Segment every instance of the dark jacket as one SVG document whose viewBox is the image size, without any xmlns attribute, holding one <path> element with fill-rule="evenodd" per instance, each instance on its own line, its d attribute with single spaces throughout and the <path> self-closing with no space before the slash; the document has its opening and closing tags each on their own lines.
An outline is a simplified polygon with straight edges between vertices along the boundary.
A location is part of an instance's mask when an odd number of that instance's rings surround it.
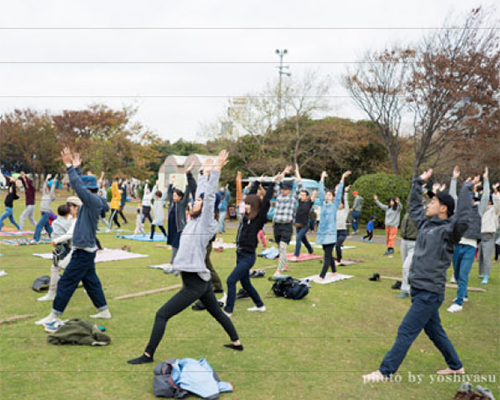
<svg viewBox="0 0 500 400">
<path fill-rule="evenodd" d="M 73 246 L 77 248 L 92 248 L 96 247 L 96 237 L 97 225 L 102 211 L 106 212 L 110 209 L 105 199 L 96 194 L 91 193 L 84 185 L 81 179 L 82 172 L 79 168 L 76 169 L 70 166 L 67 171 L 72 186 L 78 196 L 83 204 L 80 208 L 74 231 L 73 240 Z"/>
<path fill-rule="evenodd" d="M 169 214 L 173 207 L 175 207 L 175 219 L 178 232 L 182 232 L 186 224 L 186 211 L 189 201 L 189 194 L 190 188 L 189 183 L 186 186 L 183 198 L 178 202 L 174 204 L 173 198 L 173 194 L 174 190 L 173 185 L 169 185 L 167 194 L 169 203 Z"/>
<path fill-rule="evenodd" d="M 257 236 L 259 232 L 264 226 L 267 221 L 267 214 L 269 210 L 271 200 L 274 194 L 275 183 L 273 181 L 267 189 L 266 193 L 262 201 L 260 209 L 257 217 L 251 220 L 247 215 L 244 215 L 239 227 L 236 241 L 238 250 L 242 250 L 247 252 L 254 253 L 258 245 L 258 241 Z M 248 194 L 256 194 L 260 185 L 260 182 L 254 181 Z"/>
<path fill-rule="evenodd" d="M 441 219 L 437 217 L 427 218 L 422 203 L 422 180 L 418 177 L 413 183 L 410 195 L 410 215 L 418 230 L 418 234 L 411 268 L 409 274 L 409 284 L 414 288 L 440 294 L 444 294 L 446 281 L 446 271 L 450 265 L 454 250 L 454 246 L 458 243 L 469 225 L 469 221 L 472 210 L 472 198 L 471 194 L 472 184 L 468 183 L 463 186 L 458 201 L 458 206 L 455 213 L 451 218 Z"/>
<path fill-rule="evenodd" d="M 418 230 L 410 216 L 410 213 L 407 211 L 405 214 L 400 227 L 401 235 L 402 239 L 407 240 L 415 241 L 417 239 L 418 231 Z"/>
<path fill-rule="evenodd" d="M 465 233 L 464 233 L 463 237 L 469 239 L 481 239 L 481 226 L 482 220 L 480 210 L 478 205 L 474 205 L 471 213 L 469 222 L 469 226 Z M 452 178 L 450 185 L 449 193 L 455 201 L 455 206 L 457 206 L 458 197 L 457 194 L 457 179 Z"/>
<path fill-rule="evenodd" d="M 5 206 L 11 208 L 13 207 L 13 202 L 19 198 L 16 191 L 16 184 L 13 182 L 9 184 L 9 191 L 4 201 Z M 12 192 L 10 192 L 10 190 L 12 187 Z"/>
<path fill-rule="evenodd" d="M 36 190 L 34 186 L 32 181 L 26 176 L 22 179 L 21 180 L 23 185 L 25 189 L 25 202 L 26 206 L 31 205 L 35 205 L 35 202 Z"/>
<path fill-rule="evenodd" d="M 77 319 L 72 319 L 62 326 L 54 333 L 47 336 L 47 341 L 52 344 L 57 345 L 63 345 L 67 344 L 74 345 L 81 345 L 102 346 L 107 345 L 111 342 L 111 338 L 106 334 L 101 332 L 98 327 L 94 323 Z"/>
</svg>

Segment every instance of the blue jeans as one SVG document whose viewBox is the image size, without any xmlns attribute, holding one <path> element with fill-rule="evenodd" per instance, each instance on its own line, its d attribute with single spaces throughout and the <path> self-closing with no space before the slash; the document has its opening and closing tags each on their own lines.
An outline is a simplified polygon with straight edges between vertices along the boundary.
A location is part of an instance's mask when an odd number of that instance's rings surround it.
<svg viewBox="0 0 500 400">
<path fill-rule="evenodd" d="M 225 231 L 225 220 L 227 212 L 227 210 L 220 210 L 219 213 L 219 225 L 218 232 L 220 233 L 224 233 Z"/>
<path fill-rule="evenodd" d="M 236 295 L 236 285 L 239 280 L 244 290 L 247 291 L 257 307 L 261 307 L 264 305 L 258 293 L 251 283 L 249 271 L 254 266 L 256 259 L 255 253 L 251 253 L 244 251 L 237 251 L 237 265 L 233 271 L 227 279 L 228 292 L 226 305 L 224 310 L 229 313 L 233 312 Z"/>
<path fill-rule="evenodd" d="M 464 298 L 467 298 L 467 289 L 469 276 L 475 257 L 476 248 L 468 245 L 459 244 L 455 246 L 453 258 L 454 275 L 458 285 L 457 294 L 457 298 L 454 303 L 461 306 L 463 303 Z"/>
<path fill-rule="evenodd" d="M 298 257 L 300 256 L 301 244 L 303 243 L 307 249 L 309 253 L 309 254 L 313 254 L 314 251 L 308 240 L 306 235 L 307 235 L 309 229 L 309 225 L 306 225 L 300 228 L 296 227 L 296 244 L 294 256 Z"/>
<path fill-rule="evenodd" d="M 359 211 L 352 211 L 352 219 L 351 226 L 354 232 L 358 232 L 359 223 L 360 215 L 361 217 L 361 212 Z"/>
<path fill-rule="evenodd" d="M 20 230 L 20 228 L 18 224 L 16 222 L 14 218 L 13 208 L 9 207 L 5 207 L 5 212 L 1 215 L 0 220 L 0 231 L 3 227 L 3 221 L 7 218 L 9 218 L 10 222 L 19 230 Z"/>
<path fill-rule="evenodd" d="M 49 219 L 49 215 L 51 215 L 47 212 L 42 212 L 42 213 L 41 217 L 36 226 L 34 235 L 34 239 L 35 241 L 39 241 L 43 229 L 44 227 L 50 237 L 53 231 L 51 225 L 50 227 Z"/>
<path fill-rule="evenodd" d="M 53 303 L 53 312 L 59 315 L 63 313 L 73 294 L 81 281 L 86 291 L 96 308 L 100 311 L 104 310 L 108 308 L 106 300 L 103 291 L 101 283 L 96 273 L 95 266 L 95 262 L 96 252 L 89 252 L 79 249 L 75 249 L 72 255 L 71 259 L 62 276 L 58 284 L 56 297 Z"/>
<path fill-rule="evenodd" d="M 396 372 L 403 361 L 410 347 L 423 329 L 427 335 L 433 342 L 443 355 L 449 368 L 456 370 L 462 368 L 462 364 L 453 346 L 442 327 L 439 314 L 439 309 L 444 299 L 444 294 L 439 294 L 411 288 L 412 304 L 398 329 L 398 334 L 395 342 L 392 348 L 386 355 L 383 360 L 379 369 L 384 376 L 388 377 Z"/>
</svg>

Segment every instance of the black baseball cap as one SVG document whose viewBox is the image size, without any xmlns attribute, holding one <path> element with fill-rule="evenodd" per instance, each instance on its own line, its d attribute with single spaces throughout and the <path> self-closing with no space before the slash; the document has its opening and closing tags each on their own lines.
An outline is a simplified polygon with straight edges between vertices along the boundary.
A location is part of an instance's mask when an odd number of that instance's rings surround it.
<svg viewBox="0 0 500 400">
<path fill-rule="evenodd" d="M 453 215 L 455 207 L 455 201 L 452 196 L 446 193 L 442 192 L 435 193 L 431 191 L 427 192 L 428 197 L 432 199 L 435 195 L 436 196 L 441 204 L 447 206 L 448 212 L 448 217 L 450 217 Z"/>
<path fill-rule="evenodd" d="M 293 188 L 293 184 L 290 182 L 282 182 L 281 185 L 281 189 L 292 190 Z"/>
</svg>

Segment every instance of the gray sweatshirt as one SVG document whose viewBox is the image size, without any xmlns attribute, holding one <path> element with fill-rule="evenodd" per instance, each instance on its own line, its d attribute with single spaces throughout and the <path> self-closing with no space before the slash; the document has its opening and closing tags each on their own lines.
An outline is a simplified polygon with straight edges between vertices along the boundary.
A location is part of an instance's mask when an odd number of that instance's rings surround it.
<svg viewBox="0 0 500 400">
<path fill-rule="evenodd" d="M 51 239 L 55 241 L 57 239 L 67 233 L 71 227 L 73 223 L 73 219 L 59 216 L 53 223 L 52 225 L 53 231 L 51 237 Z"/>
<path fill-rule="evenodd" d="M 397 203 L 397 208 L 395 211 L 393 208 L 383 204 L 380 201 L 376 200 L 375 201 L 378 207 L 385 211 L 385 226 L 394 227 L 399 227 L 400 221 L 400 214 L 402 210 L 402 207 L 400 203 Z"/>
<path fill-rule="evenodd" d="M 43 193 L 40 205 L 40 211 L 43 212 L 47 212 L 47 213 L 51 211 L 51 204 L 55 199 L 54 191 L 57 184 L 57 180 L 54 179 L 51 186 L 50 193 L 46 193 L 46 189 L 49 181 L 45 181 L 42 189 Z"/>
<path fill-rule="evenodd" d="M 363 204 L 364 199 L 360 196 L 358 194 L 357 198 L 356 195 L 353 204 L 353 208 L 352 206 L 353 211 L 357 211 L 361 212 Z"/>
<path fill-rule="evenodd" d="M 207 245 L 217 232 L 218 228 L 218 221 L 214 219 L 215 196 L 218 186 L 220 176 L 220 172 L 212 171 L 209 180 L 207 175 L 200 176 L 196 192 L 195 199 L 198 199 L 203 193 L 203 203 L 201 215 L 195 219 L 191 218 L 185 227 L 181 236 L 179 248 L 173 264 L 173 270 L 196 273 L 205 281 L 209 281 L 211 276 L 210 272 L 207 268 L 205 262 Z"/>
</svg>

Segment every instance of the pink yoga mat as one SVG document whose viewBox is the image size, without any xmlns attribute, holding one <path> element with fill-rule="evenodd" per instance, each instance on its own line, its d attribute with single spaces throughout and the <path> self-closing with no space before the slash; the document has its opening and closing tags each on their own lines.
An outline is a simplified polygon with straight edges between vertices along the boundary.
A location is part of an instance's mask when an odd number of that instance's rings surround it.
<svg viewBox="0 0 500 400">
<path fill-rule="evenodd" d="M 294 255 L 293 253 L 287 253 L 287 259 L 292 262 L 300 262 L 314 260 L 323 258 L 321 257 L 323 256 L 312 254 L 300 254 L 296 261 L 291 261 L 291 258 L 295 256 Z"/>
</svg>

